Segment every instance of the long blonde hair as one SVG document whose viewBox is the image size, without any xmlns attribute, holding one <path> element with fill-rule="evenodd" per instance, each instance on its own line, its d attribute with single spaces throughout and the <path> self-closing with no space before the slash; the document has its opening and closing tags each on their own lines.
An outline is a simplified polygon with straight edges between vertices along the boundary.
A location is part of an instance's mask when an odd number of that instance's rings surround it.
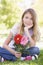
<svg viewBox="0 0 43 65">
<path fill-rule="evenodd" d="M 39 41 L 39 33 L 36 20 L 36 11 L 35 13 L 34 9 L 30 9 L 32 8 L 28 9 L 23 13 L 21 23 L 22 23 L 20 33 L 23 34 L 24 30 L 24 28 L 23 19 L 26 13 L 28 12 L 32 15 L 33 25 L 33 36 L 32 37 L 35 41 L 35 43 L 38 39 Z"/>
</svg>

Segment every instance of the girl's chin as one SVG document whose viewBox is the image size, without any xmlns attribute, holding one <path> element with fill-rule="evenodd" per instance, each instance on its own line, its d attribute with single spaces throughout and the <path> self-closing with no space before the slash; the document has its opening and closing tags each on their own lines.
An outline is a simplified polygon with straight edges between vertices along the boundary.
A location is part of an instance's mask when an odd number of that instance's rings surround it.
<svg viewBox="0 0 43 65">
<path fill-rule="evenodd" d="M 31 26 L 29 25 L 25 25 L 25 27 Z"/>
</svg>

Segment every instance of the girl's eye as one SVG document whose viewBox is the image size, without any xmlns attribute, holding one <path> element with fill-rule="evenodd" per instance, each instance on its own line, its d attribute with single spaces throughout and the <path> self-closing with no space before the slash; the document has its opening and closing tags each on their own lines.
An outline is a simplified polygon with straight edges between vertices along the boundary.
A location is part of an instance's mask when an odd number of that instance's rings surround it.
<svg viewBox="0 0 43 65">
<path fill-rule="evenodd" d="M 28 19 L 28 17 L 24 17 L 27 19 Z"/>
<path fill-rule="evenodd" d="M 26 17 L 24 18 L 32 20 L 32 18 Z"/>
</svg>

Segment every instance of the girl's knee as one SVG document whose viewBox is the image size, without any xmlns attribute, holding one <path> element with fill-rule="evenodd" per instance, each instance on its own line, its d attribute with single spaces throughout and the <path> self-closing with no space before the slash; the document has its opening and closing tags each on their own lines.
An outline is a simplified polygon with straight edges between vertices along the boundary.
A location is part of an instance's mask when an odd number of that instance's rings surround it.
<svg viewBox="0 0 43 65">
<path fill-rule="evenodd" d="M 31 55 L 37 54 L 38 56 L 40 52 L 40 51 L 38 47 L 32 47 L 28 49 L 30 50 L 29 51 Z"/>
<path fill-rule="evenodd" d="M 38 47 L 34 47 L 34 50 L 37 55 L 39 55 L 40 51 Z"/>
</svg>

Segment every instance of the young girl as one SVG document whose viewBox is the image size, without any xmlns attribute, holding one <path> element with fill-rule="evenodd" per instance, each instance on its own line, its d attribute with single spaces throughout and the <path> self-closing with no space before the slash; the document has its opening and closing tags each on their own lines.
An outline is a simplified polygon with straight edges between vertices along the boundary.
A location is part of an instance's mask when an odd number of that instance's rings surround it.
<svg viewBox="0 0 43 65">
<path fill-rule="evenodd" d="M 36 14 L 34 10 L 30 8 L 31 9 L 28 9 L 24 12 L 22 16 L 21 21 L 20 23 L 16 23 L 12 28 L 9 35 L 5 41 L 2 49 L 0 46 L 0 56 L 7 60 L 13 61 L 17 60 L 17 58 L 29 56 L 30 54 L 30 56 L 34 56 L 35 54 L 38 55 L 39 55 L 39 48 L 34 46 L 37 44 L 36 43 L 37 40 L 39 35 L 38 34 L 37 24 L 36 19 Z M 17 33 L 27 36 L 29 41 L 28 42 L 27 48 L 26 48 L 28 52 L 29 50 L 29 54 L 21 53 L 14 50 L 15 46 L 14 45 L 14 39 L 13 39 L 16 34 L 19 34 Z"/>
</svg>

